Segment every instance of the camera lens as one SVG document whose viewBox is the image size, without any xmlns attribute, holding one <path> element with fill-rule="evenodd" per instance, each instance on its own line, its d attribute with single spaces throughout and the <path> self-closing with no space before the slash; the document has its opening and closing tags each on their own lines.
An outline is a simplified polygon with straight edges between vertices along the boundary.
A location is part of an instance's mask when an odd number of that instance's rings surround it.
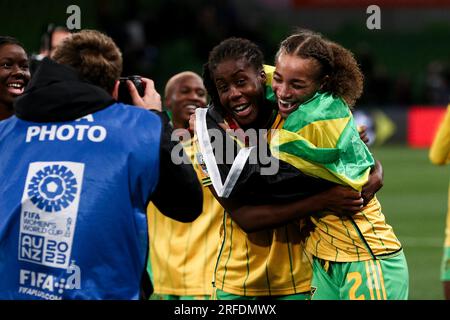
<svg viewBox="0 0 450 320">
<path fill-rule="evenodd" d="M 133 76 L 128 76 L 127 78 L 132 81 L 135 80 L 141 80 L 141 77 L 138 75 L 131 75 Z"/>
</svg>

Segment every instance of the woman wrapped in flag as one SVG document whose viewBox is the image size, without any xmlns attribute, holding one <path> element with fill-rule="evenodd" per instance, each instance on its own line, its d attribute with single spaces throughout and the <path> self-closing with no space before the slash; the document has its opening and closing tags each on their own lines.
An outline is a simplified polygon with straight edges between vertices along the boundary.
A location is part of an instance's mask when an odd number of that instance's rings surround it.
<svg viewBox="0 0 450 320">
<path fill-rule="evenodd" d="M 276 65 L 272 85 L 278 104 L 279 112 L 285 119 L 282 129 L 277 131 L 273 136 L 270 143 L 273 154 L 309 175 L 351 187 L 359 192 L 368 179 L 369 173 L 374 164 L 374 159 L 366 146 L 359 137 L 350 109 L 361 95 L 363 86 L 363 76 L 351 52 L 340 45 L 324 38 L 319 34 L 306 30 L 302 30 L 282 41 L 276 56 Z M 346 217 L 323 212 L 309 217 L 314 227 L 306 241 L 306 250 L 313 255 L 313 276 L 312 283 L 313 299 L 408 299 L 408 270 L 401 244 L 395 235 L 391 226 L 387 224 L 378 200 L 375 196 L 357 214 Z"/>
</svg>

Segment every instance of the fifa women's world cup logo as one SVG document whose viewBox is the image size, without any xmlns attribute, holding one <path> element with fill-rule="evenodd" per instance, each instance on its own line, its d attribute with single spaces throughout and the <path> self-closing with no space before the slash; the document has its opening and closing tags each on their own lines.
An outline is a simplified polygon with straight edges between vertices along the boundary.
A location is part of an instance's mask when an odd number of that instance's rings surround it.
<svg viewBox="0 0 450 320">
<path fill-rule="evenodd" d="M 53 165 L 51 166 L 47 166 L 37 172 L 33 177 L 30 184 L 28 186 L 28 195 L 32 203 L 36 205 L 38 208 L 47 212 L 58 212 L 65 208 L 67 208 L 74 199 L 77 192 L 77 182 L 73 173 L 65 166 Z"/>
<path fill-rule="evenodd" d="M 29 166 L 22 198 L 19 246 L 19 259 L 56 268 L 68 268 L 71 256 L 72 247 L 78 214 L 85 164 L 73 162 L 33 162 Z"/>
</svg>

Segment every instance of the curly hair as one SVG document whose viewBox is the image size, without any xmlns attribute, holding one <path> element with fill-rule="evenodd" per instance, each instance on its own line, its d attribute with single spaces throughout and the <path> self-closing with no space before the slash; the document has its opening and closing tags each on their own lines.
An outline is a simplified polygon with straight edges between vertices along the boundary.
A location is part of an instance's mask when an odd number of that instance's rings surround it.
<svg viewBox="0 0 450 320">
<path fill-rule="evenodd" d="M 83 30 L 73 34 L 64 40 L 56 49 L 52 57 L 56 62 L 70 66 L 76 69 L 81 77 L 95 85 L 99 86 L 111 93 L 114 87 L 115 82 L 120 76 L 122 72 L 122 54 L 120 50 L 111 38 L 101 32 L 93 30 Z"/>
<path fill-rule="evenodd" d="M 264 55 L 257 45 L 248 39 L 232 37 L 223 41 L 213 48 L 209 54 L 208 62 L 203 67 L 203 71 L 202 76 L 205 87 L 214 105 L 219 106 L 220 102 L 219 97 L 215 83 L 213 74 L 219 64 L 224 61 L 229 60 L 234 60 L 245 59 L 250 66 L 254 67 L 256 71 L 262 70 L 264 62 Z"/>
<path fill-rule="evenodd" d="M 318 79 L 328 76 L 328 80 L 321 89 L 343 99 L 350 107 L 354 106 L 358 98 L 362 95 L 363 89 L 363 75 L 356 60 L 351 52 L 340 45 L 325 38 L 321 34 L 305 29 L 299 29 L 296 33 L 290 36 L 280 43 L 280 47 L 276 55 L 276 60 L 282 52 L 291 55 L 295 55 L 305 59 L 312 58 L 318 61 L 321 67 L 319 74 L 317 75 Z"/>
</svg>

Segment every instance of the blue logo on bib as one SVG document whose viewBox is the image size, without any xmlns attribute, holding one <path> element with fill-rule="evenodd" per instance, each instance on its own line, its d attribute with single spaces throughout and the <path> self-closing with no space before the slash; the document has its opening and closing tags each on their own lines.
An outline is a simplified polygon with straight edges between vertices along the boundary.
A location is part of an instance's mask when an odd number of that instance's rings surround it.
<svg viewBox="0 0 450 320">
<path fill-rule="evenodd" d="M 77 190 L 77 182 L 73 172 L 63 165 L 50 165 L 52 166 L 47 166 L 37 172 L 33 177 L 28 187 L 28 195 L 33 204 L 37 206 L 40 209 L 49 212 L 56 212 L 68 207 L 75 197 Z"/>
</svg>

